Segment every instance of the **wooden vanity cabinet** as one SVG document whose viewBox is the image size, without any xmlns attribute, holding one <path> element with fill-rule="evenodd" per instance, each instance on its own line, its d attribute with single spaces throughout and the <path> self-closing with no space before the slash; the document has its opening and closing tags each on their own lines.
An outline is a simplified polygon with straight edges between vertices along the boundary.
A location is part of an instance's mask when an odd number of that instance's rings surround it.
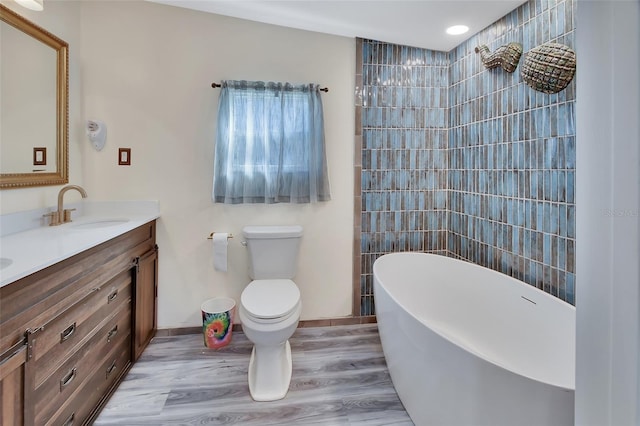
<svg viewBox="0 0 640 426">
<path fill-rule="evenodd" d="M 24 411 L 24 385 L 26 357 L 26 345 L 20 343 L 0 354 L 0 425 L 20 425 L 24 423 L 23 415 Z"/>
<path fill-rule="evenodd" d="M 0 418 L 2 425 L 72 425 L 88 424 L 95 418 L 124 375 L 155 334 L 156 323 L 157 268 L 156 223 L 152 221 L 117 237 L 10 284 L 0 288 L 0 399 L 2 403 Z"/>
<path fill-rule="evenodd" d="M 136 361 L 140 356 L 150 341 L 154 337 L 157 327 L 156 321 L 157 303 L 157 297 L 158 251 L 156 246 L 154 250 L 149 251 L 140 257 L 136 258 L 135 265 L 135 286 L 134 305 L 135 329 L 133 345 L 133 360 Z"/>
</svg>

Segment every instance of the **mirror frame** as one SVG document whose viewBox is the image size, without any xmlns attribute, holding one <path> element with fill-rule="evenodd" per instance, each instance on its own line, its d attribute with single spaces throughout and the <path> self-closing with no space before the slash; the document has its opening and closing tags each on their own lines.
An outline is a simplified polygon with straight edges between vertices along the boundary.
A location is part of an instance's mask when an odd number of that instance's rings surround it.
<svg viewBox="0 0 640 426">
<path fill-rule="evenodd" d="M 68 183 L 68 82 L 69 78 L 68 71 L 68 43 L 28 20 L 4 6 L 0 4 L 0 21 L 7 23 L 25 34 L 34 38 L 55 50 L 57 59 L 56 70 L 57 93 L 56 106 L 56 172 L 31 173 L 0 173 L 0 189 L 8 189 L 37 186 L 60 185 Z"/>
</svg>

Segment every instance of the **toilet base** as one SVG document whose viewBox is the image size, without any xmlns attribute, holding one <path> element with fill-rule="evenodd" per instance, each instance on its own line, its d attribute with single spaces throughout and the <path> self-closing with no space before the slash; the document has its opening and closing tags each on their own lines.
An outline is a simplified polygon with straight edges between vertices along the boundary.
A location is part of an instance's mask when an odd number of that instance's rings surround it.
<svg viewBox="0 0 640 426">
<path fill-rule="evenodd" d="M 256 401 L 273 401 L 281 399 L 285 397 L 288 391 L 292 374 L 292 359 L 289 341 L 287 340 L 283 344 L 275 346 L 261 346 L 258 350 L 254 344 L 250 360 L 248 374 L 248 380 L 251 397 Z"/>
</svg>

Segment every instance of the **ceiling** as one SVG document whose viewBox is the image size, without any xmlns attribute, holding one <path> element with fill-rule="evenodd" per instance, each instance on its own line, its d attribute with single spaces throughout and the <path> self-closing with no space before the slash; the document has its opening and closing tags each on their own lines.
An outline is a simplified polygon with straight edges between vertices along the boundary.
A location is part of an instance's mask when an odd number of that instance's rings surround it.
<svg viewBox="0 0 640 426">
<path fill-rule="evenodd" d="M 442 51 L 449 51 L 474 34 L 480 31 L 524 2 L 524 0 L 320 0 L 147 0 L 154 2 L 271 24 L 312 31 L 350 37 L 360 37 L 393 43 Z M 445 33 L 447 27 L 458 24 L 467 25 L 470 29 L 467 34 L 452 36 Z"/>
</svg>

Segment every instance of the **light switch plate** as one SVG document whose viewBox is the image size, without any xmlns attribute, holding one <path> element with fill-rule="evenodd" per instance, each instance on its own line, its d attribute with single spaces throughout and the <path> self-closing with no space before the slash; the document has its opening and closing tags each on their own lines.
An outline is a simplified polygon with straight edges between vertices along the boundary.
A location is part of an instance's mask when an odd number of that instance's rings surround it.
<svg viewBox="0 0 640 426">
<path fill-rule="evenodd" d="M 118 164 L 121 165 L 127 165 L 127 166 L 131 165 L 131 149 L 129 148 L 119 148 L 118 155 Z"/>
<path fill-rule="evenodd" d="M 33 150 L 33 165 L 46 165 L 47 163 L 46 147 L 34 147 Z"/>
</svg>

